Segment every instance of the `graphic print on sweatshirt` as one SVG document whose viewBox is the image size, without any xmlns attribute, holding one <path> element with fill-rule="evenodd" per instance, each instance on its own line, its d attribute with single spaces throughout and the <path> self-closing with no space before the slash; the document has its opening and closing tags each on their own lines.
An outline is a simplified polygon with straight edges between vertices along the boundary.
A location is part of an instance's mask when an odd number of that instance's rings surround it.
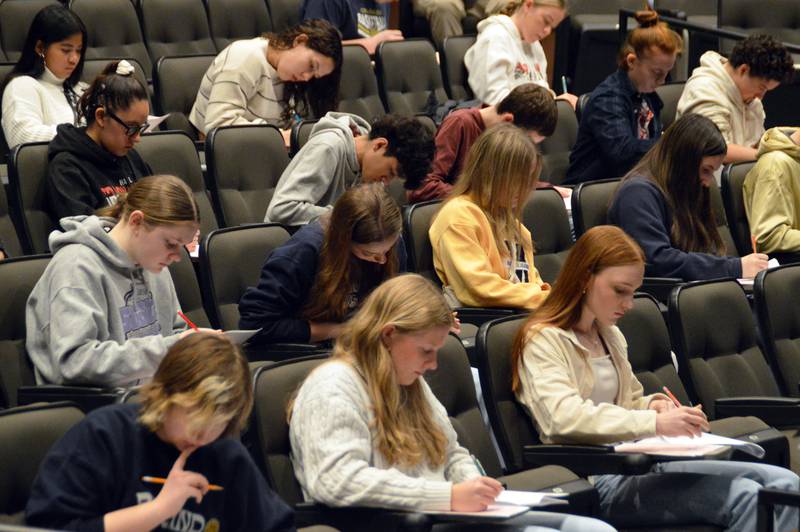
<svg viewBox="0 0 800 532">
<path fill-rule="evenodd" d="M 174 516 L 161 523 L 158 529 L 167 531 L 180 532 L 221 532 L 220 520 L 216 517 L 208 518 L 201 513 L 190 511 L 184 508 L 182 509 Z M 137 505 L 152 501 L 154 498 L 153 494 L 147 491 L 136 492 Z"/>
<path fill-rule="evenodd" d="M 154 299 L 152 294 L 145 284 L 141 270 L 133 273 L 131 290 L 124 295 L 125 305 L 119 310 L 126 339 L 146 337 L 161 334 L 161 327 L 158 321 Z"/>
<path fill-rule="evenodd" d="M 523 247 L 519 245 L 508 242 L 506 242 L 507 249 L 511 251 L 516 258 L 512 265 L 511 259 L 506 259 L 505 264 L 506 269 L 509 273 L 509 280 L 514 283 L 527 283 L 530 281 L 529 274 L 530 267 L 526 260 Z"/>
<path fill-rule="evenodd" d="M 112 206 L 117 203 L 119 195 L 127 192 L 135 181 L 135 176 L 131 175 L 126 176 L 118 179 L 118 184 L 101 186 L 100 189 L 100 193 L 104 198 L 107 206 Z M 112 181 L 112 178 L 108 178 L 107 181 Z"/>
<path fill-rule="evenodd" d="M 537 63 L 535 64 L 532 70 L 527 63 L 522 62 L 518 62 L 514 69 L 513 76 L 515 81 L 529 81 L 531 82 L 544 80 L 544 76 L 541 70 L 541 66 Z"/>
<path fill-rule="evenodd" d="M 370 37 L 386 29 L 387 27 L 387 12 L 379 6 L 371 7 L 363 5 L 357 10 L 357 31 L 361 37 Z"/>
</svg>

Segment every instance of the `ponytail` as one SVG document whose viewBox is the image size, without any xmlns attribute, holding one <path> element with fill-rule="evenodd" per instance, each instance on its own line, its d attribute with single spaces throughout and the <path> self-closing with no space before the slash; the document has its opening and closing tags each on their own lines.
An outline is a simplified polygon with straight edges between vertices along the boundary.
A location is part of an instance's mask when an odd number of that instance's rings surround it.
<svg viewBox="0 0 800 532">
<path fill-rule="evenodd" d="M 171 175 L 156 175 L 143 178 L 132 185 L 128 192 L 119 195 L 115 204 L 96 211 L 98 216 L 109 217 L 121 221 L 126 220 L 132 211 L 139 210 L 144 214 L 144 222 L 151 226 L 166 225 L 189 222 L 196 223 L 200 222 L 199 211 L 192 191 L 186 183 L 179 178 Z"/>
<path fill-rule="evenodd" d="M 83 94 L 78 103 L 78 112 L 80 117 L 85 118 L 88 127 L 95 122 L 96 110 L 101 107 L 114 112 L 128 109 L 135 101 L 148 100 L 147 89 L 134 76 L 134 67 L 126 60 L 110 61 L 103 70 L 92 82 Z"/>
<path fill-rule="evenodd" d="M 665 23 L 660 21 L 658 13 L 650 8 L 637 12 L 635 17 L 640 26 L 630 32 L 620 50 L 618 58 L 618 65 L 620 69 L 628 71 L 627 56 L 632 53 L 639 57 L 645 55 L 651 48 L 655 48 L 666 54 L 679 54 L 683 48 L 682 38 Z"/>
</svg>

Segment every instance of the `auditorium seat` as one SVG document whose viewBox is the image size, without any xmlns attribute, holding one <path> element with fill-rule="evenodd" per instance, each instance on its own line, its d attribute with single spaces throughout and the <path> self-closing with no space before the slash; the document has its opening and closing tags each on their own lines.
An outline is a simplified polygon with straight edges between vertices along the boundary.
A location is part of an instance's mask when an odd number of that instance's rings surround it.
<svg viewBox="0 0 800 532">
<path fill-rule="evenodd" d="M 211 34 L 217 49 L 221 51 L 232 42 L 236 40 L 253 38 L 273 30 L 273 25 L 268 8 L 263 0 L 206 0 Z"/>
<path fill-rule="evenodd" d="M 467 80 L 468 74 L 464 61 L 464 57 L 468 49 L 476 42 L 476 35 L 463 35 L 461 36 L 454 36 L 445 38 L 440 55 L 443 79 L 445 88 L 449 97 L 454 100 L 469 99 L 475 98 Z"/>
<path fill-rule="evenodd" d="M 543 166 L 541 179 L 555 185 L 561 184 L 566 176 L 569 165 L 569 155 L 577 139 L 578 127 L 577 117 L 572 107 L 567 101 L 559 100 L 557 104 L 557 120 L 556 127 L 552 135 L 543 140 L 539 148 L 543 156 Z"/>
<path fill-rule="evenodd" d="M 750 228 L 746 212 L 743 192 L 744 182 L 748 173 L 754 166 L 756 162 L 745 162 L 725 166 L 722 172 L 721 183 L 721 195 L 732 237 L 734 241 L 738 255 L 743 256 L 753 253 Z"/>
<path fill-rule="evenodd" d="M 540 189 L 531 194 L 523 207 L 521 222 L 531 233 L 535 250 L 534 265 L 545 282 L 554 283 L 569 252 L 574 242 L 572 237 L 568 214 L 563 199 L 558 191 L 554 189 Z"/>
<path fill-rule="evenodd" d="M 383 116 L 386 112 L 378 90 L 378 85 L 374 70 L 369 55 L 361 45 L 344 45 L 343 50 L 343 58 L 339 92 L 339 111 L 355 114 L 363 118 L 370 123 Z"/>
<path fill-rule="evenodd" d="M 6 256 L 20 256 L 22 253 L 22 246 L 18 234 L 18 232 L 12 219 L 6 194 L 6 187 L 0 184 L 0 241 L 4 245 Z"/>
<path fill-rule="evenodd" d="M 267 0 L 267 3 L 272 21 L 272 30 L 278 33 L 301 22 L 301 11 L 303 0 Z"/>
<path fill-rule="evenodd" d="M 9 172 L 9 205 L 11 214 L 18 230 L 23 250 L 27 254 L 49 253 L 48 234 L 57 227 L 57 220 L 52 219 L 47 208 L 45 192 L 48 161 L 48 142 L 39 142 L 19 145 L 12 151 L 8 168 Z"/>
<path fill-rule="evenodd" d="M 46 6 L 60 3 L 55 0 L 3 0 L 0 4 L 0 43 L 2 50 L 0 57 L 4 56 L 3 60 L 14 62 L 19 60 L 31 24 L 37 13 Z"/>
<path fill-rule="evenodd" d="M 169 114 L 164 123 L 164 129 L 184 132 L 194 140 L 198 139 L 197 130 L 193 127 L 188 118 L 197 96 L 202 79 L 215 57 L 214 55 L 194 55 L 189 56 L 161 57 L 155 64 L 153 76 L 153 83 L 155 96 L 153 113 L 161 115 Z"/>
<path fill-rule="evenodd" d="M 184 55 L 215 55 L 217 50 L 210 34 L 208 18 L 203 0 L 137 0 L 144 40 L 154 65 L 161 57 Z"/>
<path fill-rule="evenodd" d="M 409 39 L 401 41 L 387 41 L 380 44 L 376 52 L 376 69 L 382 98 L 389 112 L 405 115 L 413 115 L 424 112 L 432 93 L 440 105 L 448 99 L 444 89 L 441 74 L 435 58 L 435 49 L 429 41 L 422 39 Z M 413 64 L 414 68 L 408 68 Z"/>
</svg>

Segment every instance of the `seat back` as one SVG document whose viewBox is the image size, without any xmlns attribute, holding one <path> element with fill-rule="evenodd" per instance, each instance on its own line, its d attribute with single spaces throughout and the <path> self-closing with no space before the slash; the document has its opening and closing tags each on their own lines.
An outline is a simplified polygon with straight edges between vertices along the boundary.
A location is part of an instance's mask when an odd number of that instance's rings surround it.
<svg viewBox="0 0 800 532">
<path fill-rule="evenodd" d="M 658 303 L 650 294 L 637 293 L 634 298 L 634 305 L 617 324 L 628 343 L 628 358 L 634 373 L 643 386 L 645 395 L 663 391 L 665 385 L 679 400 L 682 404 L 690 404 L 689 394 L 681 381 L 674 364 L 668 329 Z"/>
<path fill-rule="evenodd" d="M 194 140 L 198 136 L 188 117 L 194 104 L 203 76 L 215 58 L 215 55 L 193 55 L 191 56 L 161 57 L 155 64 L 153 76 L 153 81 L 155 96 L 155 112 L 161 115 L 169 113 L 164 123 L 167 130 L 185 131 Z"/>
<path fill-rule="evenodd" d="M 343 49 L 343 58 L 339 92 L 339 111 L 355 114 L 362 117 L 370 123 L 385 115 L 385 110 L 379 94 L 378 84 L 369 54 L 361 45 L 345 45 Z"/>
<path fill-rule="evenodd" d="M 562 197 L 555 189 L 542 189 L 532 193 L 522 210 L 522 223 L 531 233 L 535 246 L 535 266 L 545 282 L 554 283 L 573 243 L 568 214 Z"/>
<path fill-rule="evenodd" d="M 308 375 L 326 360 L 327 355 L 315 355 L 306 357 L 297 358 L 259 367 L 254 374 L 254 403 L 250 428 L 243 438 L 247 442 L 254 460 L 263 473 L 268 483 L 286 502 L 292 506 L 303 501 L 302 490 L 295 476 L 290 458 L 291 448 L 287 418 L 287 406 L 290 399 Z"/>
<path fill-rule="evenodd" d="M 780 390 L 763 354 L 756 342 L 755 323 L 747 298 L 741 286 L 734 280 L 723 280 L 701 281 L 680 285 L 672 292 L 669 303 L 669 324 L 672 343 L 678 357 L 680 375 L 685 383 L 690 383 L 696 393 L 696 398 L 704 405 L 706 412 L 712 412 L 716 399 L 724 397 L 751 396 L 780 396 Z"/>
<path fill-rule="evenodd" d="M 476 339 L 477 360 L 482 392 L 488 416 L 501 454 L 509 472 L 516 472 L 524 469 L 522 450 L 524 446 L 539 443 L 539 438 L 531 418 L 526 410 L 516 399 L 511 387 L 512 379 L 511 352 L 514 340 L 519 329 L 527 321 L 527 316 L 516 315 L 490 321 L 480 326 Z"/>
<path fill-rule="evenodd" d="M 685 82 L 676 82 L 663 85 L 656 88 L 656 92 L 663 102 L 663 106 L 660 115 L 663 128 L 666 130 L 675 120 L 678 102 L 685 86 Z"/>
<path fill-rule="evenodd" d="M 407 244 L 409 269 L 439 284 L 440 280 L 434 269 L 432 248 L 428 231 L 435 215 L 441 207 L 441 200 L 423 202 L 406 206 L 404 210 L 404 238 Z"/>
<path fill-rule="evenodd" d="M 588 104 L 591 97 L 592 92 L 588 92 L 580 95 L 577 100 L 575 108 L 575 112 L 579 125 L 581 120 L 582 115 L 586 108 Z"/>
<path fill-rule="evenodd" d="M 319 120 L 315 119 L 305 119 L 292 125 L 290 137 L 290 156 L 294 157 L 306 143 L 310 137 L 313 129 Z"/>
<path fill-rule="evenodd" d="M 615 192 L 620 183 L 620 179 L 606 179 L 581 183 L 574 189 L 571 199 L 572 213 L 575 235 L 577 239 L 584 233 L 593 227 L 606 224 L 608 220 L 608 211 Z"/>
<path fill-rule="evenodd" d="M 9 149 L 2 126 L 0 128 L 0 164 L 6 164 L 9 156 Z M 0 80 L 3 80 L 13 69 L 15 65 L 14 63 L 0 63 Z M 0 56 L 3 56 L 2 52 L 0 52 Z"/>
<path fill-rule="evenodd" d="M 722 173 L 721 184 L 721 193 L 727 219 L 738 254 L 744 256 L 752 253 L 751 233 L 745 207 L 743 191 L 745 179 L 748 173 L 754 166 L 756 162 L 746 162 L 726 165 Z"/>
<path fill-rule="evenodd" d="M 441 74 L 435 58 L 435 50 L 430 41 L 423 39 L 409 39 L 400 41 L 387 41 L 380 44 L 376 54 L 376 66 L 382 98 L 389 112 L 406 115 L 413 115 L 424 112 L 430 96 L 434 94 L 440 104 L 448 98 L 443 87 Z M 413 70 L 407 67 L 414 64 Z"/>
<path fill-rule="evenodd" d="M 19 60 L 31 24 L 37 13 L 46 6 L 60 3 L 55 0 L 5 0 L 0 3 L 0 42 L 2 49 L 1 55 L 5 55 L 4 59 L 14 63 Z"/>
<path fill-rule="evenodd" d="M 784 393 L 800 398 L 800 313 L 797 303 L 800 292 L 800 264 L 789 264 L 778 268 L 761 271 L 756 277 L 753 293 L 757 319 L 765 351 L 778 377 Z"/>
<path fill-rule="evenodd" d="M 80 80 L 89 84 L 95 79 L 110 62 L 121 58 L 102 58 L 88 59 L 84 60 L 84 66 L 81 78 Z M 133 76 L 140 82 L 145 89 L 148 87 L 148 77 L 150 73 L 146 73 L 138 61 L 131 57 L 123 58 L 131 63 L 134 68 Z"/>
<path fill-rule="evenodd" d="M 468 73 L 463 60 L 467 50 L 476 42 L 476 35 L 448 36 L 444 40 L 440 57 L 444 86 L 450 98 L 456 100 L 475 98 L 468 81 Z"/>
<path fill-rule="evenodd" d="M 206 0 L 211 35 L 218 50 L 222 50 L 232 42 L 236 40 L 254 38 L 264 33 L 272 31 L 273 27 L 272 20 L 266 4 L 263 0 Z"/>
<path fill-rule="evenodd" d="M 161 57 L 194 54 L 216 54 L 217 50 L 210 34 L 208 19 L 203 0 L 138 0 L 141 23 L 144 39 L 152 61 L 156 63 Z"/>
<path fill-rule="evenodd" d="M 191 321 L 199 327 L 210 328 L 211 324 L 203 305 L 202 297 L 199 283 L 191 258 L 185 248 L 181 246 L 181 260 L 170 264 L 169 269 L 176 292 L 177 297 L 182 311 Z"/>
<path fill-rule="evenodd" d="M 152 64 L 147 50 L 145 46 L 136 11 L 133 4 L 130 0 L 70 0 L 70 8 L 79 16 L 86 26 L 88 34 L 88 42 L 84 46 L 87 59 L 100 58 L 124 58 L 131 57 L 137 60 L 149 77 L 152 70 Z"/>
<path fill-rule="evenodd" d="M 77 407 L 69 403 L 48 403 L 15 408 L 0 412 L 0 490 L 0 514 L 19 514 L 11 519 L 22 524 L 24 511 L 32 486 L 42 462 L 50 449 L 69 429 L 83 419 L 84 415 Z"/>
<path fill-rule="evenodd" d="M 725 247 L 727 255 L 735 256 L 739 254 L 738 249 L 733 236 L 733 232 L 729 224 L 720 187 L 717 186 L 716 183 L 712 183 L 708 188 L 710 196 L 711 207 L 714 214 L 717 225 L 717 229 Z M 748 244 L 747 248 L 752 247 Z"/>
<path fill-rule="evenodd" d="M 468 356 L 461 341 L 454 335 L 449 335 L 444 345 L 438 352 L 437 369 L 425 373 L 425 379 L 438 400 L 445 408 L 457 435 L 459 444 L 465 448 L 478 459 L 488 475 L 494 477 L 502 476 L 503 471 L 497 455 L 492 443 L 490 434 L 483 420 L 477 398 Z"/>
<path fill-rule="evenodd" d="M 541 179 L 556 185 L 564 181 L 569 165 L 569 154 L 577 140 L 578 122 L 575 112 L 568 102 L 559 99 L 557 103 L 557 122 L 555 130 L 551 136 L 542 141 L 539 147 L 543 157 L 543 167 Z"/>
<path fill-rule="evenodd" d="M 16 227 L 13 222 L 6 193 L 6 187 L 0 184 L 0 241 L 4 245 L 6 256 L 18 256 L 22 254 L 22 248 Z"/>
<path fill-rule="evenodd" d="M 184 132 L 169 131 L 167 132 L 154 132 L 143 135 L 140 142 L 136 147 L 137 152 L 150 166 L 154 174 L 168 174 L 177 176 L 187 183 L 192 190 L 198 207 L 201 220 L 200 226 L 201 234 L 205 235 L 218 228 L 217 222 L 205 185 L 198 155 L 193 140 Z"/>
<path fill-rule="evenodd" d="M 48 142 L 39 142 L 17 146 L 12 152 L 8 169 L 9 173 L 9 207 L 18 229 L 23 249 L 26 254 L 49 253 L 48 236 L 56 227 L 57 220 L 52 219 L 47 209 L 45 192 L 48 161 Z"/>
<path fill-rule="evenodd" d="M 263 222 L 266 211 L 278 181 L 289 161 L 282 136 L 279 130 L 273 126 L 263 125 L 254 126 L 230 126 L 213 129 L 206 139 L 206 157 L 209 186 L 221 226 L 230 227 L 243 224 Z"/>
<path fill-rule="evenodd" d="M 273 30 L 278 33 L 301 22 L 301 16 L 302 0 L 268 0 L 267 4 L 269 8 L 270 14 L 272 21 Z"/>
<path fill-rule="evenodd" d="M 256 285 L 263 263 L 272 251 L 286 242 L 290 238 L 288 233 L 280 224 L 255 224 L 244 226 L 221 229 L 208 234 L 200 251 L 202 287 L 212 323 L 216 326 L 226 330 L 238 328 L 239 316 L 238 303 L 247 288 Z"/>
</svg>

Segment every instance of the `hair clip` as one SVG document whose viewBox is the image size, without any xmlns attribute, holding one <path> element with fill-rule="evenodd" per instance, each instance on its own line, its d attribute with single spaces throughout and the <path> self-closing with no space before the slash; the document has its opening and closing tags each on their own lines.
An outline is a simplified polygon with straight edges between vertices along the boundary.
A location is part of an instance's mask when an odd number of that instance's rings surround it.
<svg viewBox="0 0 800 532">
<path fill-rule="evenodd" d="M 134 71 L 133 65 L 126 60 L 122 59 L 124 60 L 120 60 L 116 68 L 115 74 L 123 76 L 127 76 L 131 75 Z"/>
</svg>

